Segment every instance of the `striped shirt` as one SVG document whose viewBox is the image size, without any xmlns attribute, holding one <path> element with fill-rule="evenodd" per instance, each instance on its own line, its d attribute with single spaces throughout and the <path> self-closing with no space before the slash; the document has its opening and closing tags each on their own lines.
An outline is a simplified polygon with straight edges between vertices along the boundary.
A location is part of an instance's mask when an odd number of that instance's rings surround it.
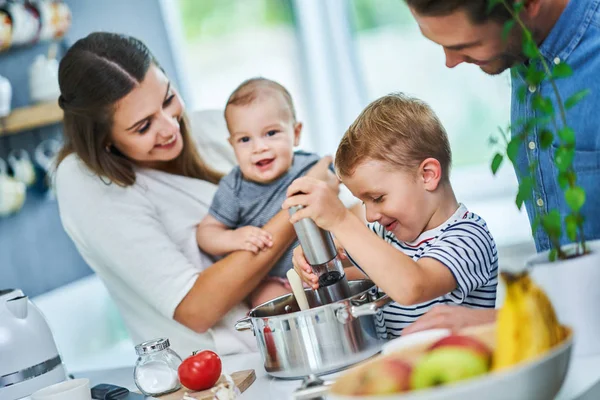
<svg viewBox="0 0 600 400">
<path fill-rule="evenodd" d="M 484 220 L 461 204 L 457 210 L 445 223 L 433 229 L 424 232 L 413 242 L 403 242 L 398 240 L 393 233 L 387 231 L 378 223 L 369 224 L 370 229 L 381 238 L 416 261 L 424 257 L 434 258 L 447 267 L 453 275 L 457 284 L 456 290 L 427 302 L 409 306 L 403 306 L 395 302 L 387 305 L 379 316 L 379 328 L 387 330 L 388 337 L 392 338 L 400 336 L 402 330 L 428 311 L 437 304 L 453 304 L 476 308 L 495 308 L 498 267 L 498 258 L 496 244 Z"/>
</svg>

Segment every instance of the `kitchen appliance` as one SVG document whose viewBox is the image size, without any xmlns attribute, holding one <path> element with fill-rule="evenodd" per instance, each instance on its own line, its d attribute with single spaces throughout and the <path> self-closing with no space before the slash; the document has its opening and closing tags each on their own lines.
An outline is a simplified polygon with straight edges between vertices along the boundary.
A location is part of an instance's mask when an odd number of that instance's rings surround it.
<svg viewBox="0 0 600 400">
<path fill-rule="evenodd" d="M 32 393 L 42 388 L 65 380 L 67 376 L 50 329 L 44 317 L 38 308 L 18 289 L 6 289 L 0 291 L 0 400 L 14 400 L 27 398 Z"/>
<path fill-rule="evenodd" d="M 12 87 L 9 80 L 1 75 L 0 76 L 0 117 L 4 117 L 8 116 L 11 112 L 12 91 Z"/>
<path fill-rule="evenodd" d="M 308 218 L 304 218 L 293 224 L 300 244 L 303 250 L 306 259 L 311 266 L 313 271 L 318 278 L 319 286 L 317 290 L 317 297 L 320 305 L 329 304 L 349 297 L 349 287 L 345 275 L 341 261 L 338 256 L 337 250 L 330 233 L 318 227 L 312 219 Z M 289 211 L 290 216 L 294 214 L 304 206 L 299 205 L 290 208 Z"/>
<path fill-rule="evenodd" d="M 379 352 L 387 337 L 383 316 L 380 308 L 392 300 L 386 295 L 381 295 L 374 284 L 369 279 L 346 282 L 349 294 L 347 298 L 323 305 L 321 294 L 309 288 L 304 290 L 311 309 L 301 311 L 293 294 L 285 295 L 258 306 L 250 311 L 249 316 L 238 321 L 234 327 L 238 330 L 253 330 L 257 340 L 267 373 L 275 377 L 287 379 L 303 378 L 308 375 L 321 375 L 339 370 L 372 356 Z"/>
</svg>

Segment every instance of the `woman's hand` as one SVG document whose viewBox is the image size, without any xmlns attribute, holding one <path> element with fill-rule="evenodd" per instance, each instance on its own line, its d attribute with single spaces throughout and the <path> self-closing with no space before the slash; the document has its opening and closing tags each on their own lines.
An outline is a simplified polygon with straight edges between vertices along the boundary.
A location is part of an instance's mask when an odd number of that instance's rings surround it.
<svg viewBox="0 0 600 400">
<path fill-rule="evenodd" d="M 301 246 L 297 246 L 293 251 L 293 256 L 292 260 L 293 266 L 295 270 L 300 277 L 302 281 L 310 286 L 314 290 L 318 289 L 319 286 L 318 281 L 318 277 L 314 274 L 310 265 L 306 259 L 304 255 L 303 250 Z M 340 247 L 339 243 L 334 240 L 340 260 L 344 260 L 347 259 L 344 249 Z"/>
<path fill-rule="evenodd" d="M 305 176 L 295 180 L 289 187 L 287 191 L 288 198 L 284 202 L 282 208 L 287 209 L 293 206 L 301 205 L 304 207 L 291 216 L 290 221 L 292 224 L 304 218 L 311 218 L 317 225 L 326 230 L 332 231 L 335 227 L 345 219 L 350 213 L 339 199 L 336 192 L 330 189 L 324 181 Z"/>
<path fill-rule="evenodd" d="M 474 309 L 461 306 L 437 305 L 418 319 L 413 323 L 403 330 L 402 335 L 404 335 L 424 330 L 442 328 L 449 329 L 454 332 L 466 327 L 491 323 L 496 320 L 496 309 Z"/>
</svg>

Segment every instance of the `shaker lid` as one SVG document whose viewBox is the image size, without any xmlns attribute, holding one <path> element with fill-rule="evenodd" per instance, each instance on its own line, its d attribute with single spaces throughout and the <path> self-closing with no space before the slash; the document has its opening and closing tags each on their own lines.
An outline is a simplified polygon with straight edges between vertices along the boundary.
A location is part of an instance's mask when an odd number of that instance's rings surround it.
<svg viewBox="0 0 600 400">
<path fill-rule="evenodd" d="M 170 344 L 169 339 L 165 338 L 159 338 L 144 342 L 135 346 L 135 350 L 137 355 L 141 355 L 148 354 L 163 350 L 169 348 Z"/>
</svg>

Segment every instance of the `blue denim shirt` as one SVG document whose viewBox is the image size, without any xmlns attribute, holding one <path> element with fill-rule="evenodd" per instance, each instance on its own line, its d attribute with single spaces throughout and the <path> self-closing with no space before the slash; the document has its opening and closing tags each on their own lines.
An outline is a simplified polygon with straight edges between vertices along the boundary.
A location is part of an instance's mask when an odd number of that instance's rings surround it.
<svg viewBox="0 0 600 400">
<path fill-rule="evenodd" d="M 573 165 L 577 175 L 577 184 L 586 190 L 586 202 L 581 211 L 585 218 L 584 233 L 586 240 L 600 239 L 600 0 L 571 0 L 548 36 L 540 46 L 541 53 L 549 63 L 567 62 L 575 72 L 571 77 L 557 80 L 558 89 L 563 101 L 582 89 L 590 89 L 591 93 L 574 107 L 567 111 L 567 123 L 576 132 L 576 147 Z M 516 164 L 518 175 L 528 174 L 528 165 L 537 162 L 535 173 L 538 185 L 533 194 L 533 201 L 527 201 L 525 205 L 531 222 L 537 213 L 557 208 L 563 217 L 570 212 L 557 179 L 558 171 L 553 162 L 555 145 L 558 141 L 555 134 L 555 144 L 544 150 L 540 148 L 539 135 L 542 127 L 536 127 L 519 152 Z M 528 87 L 526 101 L 522 104 L 517 97 L 518 88 L 525 84 L 523 79 L 514 69 L 512 84 L 511 122 L 514 127 L 520 119 L 535 117 L 537 112 L 531 106 L 532 96 L 539 90 L 543 96 L 555 99 L 550 82 L 545 81 L 538 87 Z M 550 243 L 546 233 L 540 228 L 533 234 L 538 251 L 549 249 Z M 564 234 L 561 243 L 569 243 L 569 239 Z M 558 113 L 558 108 L 555 102 L 555 109 Z"/>
</svg>

